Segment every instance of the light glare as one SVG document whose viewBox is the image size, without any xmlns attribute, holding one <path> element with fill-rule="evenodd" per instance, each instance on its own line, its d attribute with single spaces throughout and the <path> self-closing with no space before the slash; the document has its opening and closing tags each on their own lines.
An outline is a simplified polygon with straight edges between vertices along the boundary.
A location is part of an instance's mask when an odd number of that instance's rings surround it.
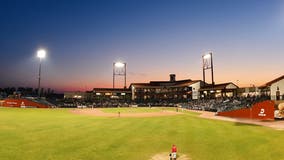
<svg viewBox="0 0 284 160">
<path fill-rule="evenodd" d="M 204 59 L 208 59 L 212 56 L 209 54 L 207 54 L 203 56 Z"/>
<path fill-rule="evenodd" d="M 46 54 L 46 51 L 43 49 L 41 49 L 37 51 L 37 57 L 40 58 L 45 58 Z"/>
<path fill-rule="evenodd" d="M 122 68 L 120 67 L 124 67 L 125 64 L 121 62 L 116 62 L 115 65 L 115 67 Z"/>
</svg>

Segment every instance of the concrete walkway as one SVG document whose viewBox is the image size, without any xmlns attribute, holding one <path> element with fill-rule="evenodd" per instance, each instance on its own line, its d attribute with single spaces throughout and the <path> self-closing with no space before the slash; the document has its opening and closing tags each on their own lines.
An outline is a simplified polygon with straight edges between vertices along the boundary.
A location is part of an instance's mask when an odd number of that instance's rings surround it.
<svg viewBox="0 0 284 160">
<path fill-rule="evenodd" d="M 269 127 L 278 130 L 284 130 L 284 120 L 283 120 L 265 121 L 252 119 L 234 118 L 221 116 L 217 116 L 216 117 L 215 112 L 200 111 L 194 110 L 189 110 L 191 111 L 199 113 L 201 113 L 200 116 L 200 117 L 208 119 L 213 119 L 227 121 L 242 123 L 247 124 L 251 124 L 263 126 Z"/>
</svg>

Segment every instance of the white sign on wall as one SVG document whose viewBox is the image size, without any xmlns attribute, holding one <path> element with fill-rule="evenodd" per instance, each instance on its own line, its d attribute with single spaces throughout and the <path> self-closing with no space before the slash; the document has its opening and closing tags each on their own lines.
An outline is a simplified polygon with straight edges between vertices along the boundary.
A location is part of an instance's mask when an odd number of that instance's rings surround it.
<svg viewBox="0 0 284 160">
<path fill-rule="evenodd" d="M 262 107 L 258 115 L 259 116 L 263 117 L 266 116 L 265 111 L 264 107 L 263 109 Z"/>
</svg>

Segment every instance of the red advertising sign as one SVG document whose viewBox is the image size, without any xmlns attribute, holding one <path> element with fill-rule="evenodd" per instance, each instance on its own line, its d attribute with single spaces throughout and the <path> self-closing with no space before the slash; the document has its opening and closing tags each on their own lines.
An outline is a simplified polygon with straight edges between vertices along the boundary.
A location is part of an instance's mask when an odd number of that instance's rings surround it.
<svg viewBox="0 0 284 160">
<path fill-rule="evenodd" d="M 255 119 L 264 119 L 262 120 L 274 119 L 274 102 L 272 101 L 265 101 L 258 103 L 253 106 L 252 109 L 252 117 L 250 118 Z"/>
<path fill-rule="evenodd" d="M 21 99 L 5 99 L 3 103 L 3 106 L 6 107 L 20 107 L 24 108 L 28 107 L 43 108 L 49 108 L 49 106 L 39 103 L 26 99 L 25 99 L 19 98 Z"/>
<path fill-rule="evenodd" d="M 224 116 L 238 118 L 246 118 L 253 119 L 270 120 L 274 120 L 274 102 L 269 100 L 261 102 L 255 104 L 250 108 L 245 108 L 231 111 L 221 112 L 218 113 L 219 116 Z"/>
</svg>

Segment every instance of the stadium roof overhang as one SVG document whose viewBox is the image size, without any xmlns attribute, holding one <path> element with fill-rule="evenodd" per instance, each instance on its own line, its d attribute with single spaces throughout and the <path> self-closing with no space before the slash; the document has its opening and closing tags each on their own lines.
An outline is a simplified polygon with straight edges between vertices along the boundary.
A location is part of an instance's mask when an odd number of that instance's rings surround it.
<svg viewBox="0 0 284 160">
<path fill-rule="evenodd" d="M 233 83 L 230 82 L 228 83 L 217 84 L 213 86 L 212 85 L 208 85 L 199 89 L 199 91 L 210 91 L 225 90 L 237 90 L 239 87 Z"/>
</svg>

